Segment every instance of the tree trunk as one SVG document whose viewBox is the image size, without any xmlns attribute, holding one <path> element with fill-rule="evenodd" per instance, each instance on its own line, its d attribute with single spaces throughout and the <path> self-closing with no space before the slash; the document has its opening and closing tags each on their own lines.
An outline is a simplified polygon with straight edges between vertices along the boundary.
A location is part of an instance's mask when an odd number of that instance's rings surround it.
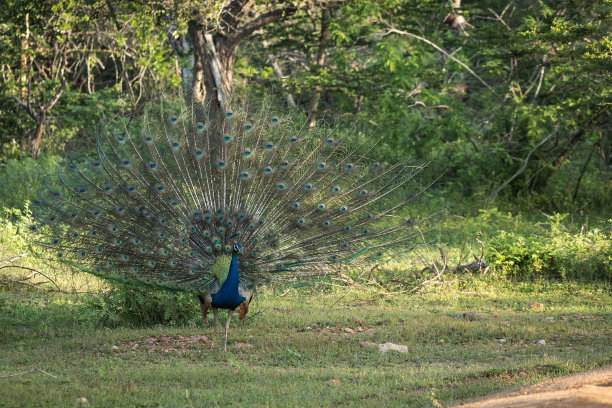
<svg viewBox="0 0 612 408">
<path fill-rule="evenodd" d="M 31 147 L 31 154 L 32 158 L 36 159 L 40 152 L 40 147 L 44 131 L 46 116 L 46 112 L 42 109 L 37 121 L 34 140 L 32 140 Z"/>
<path fill-rule="evenodd" d="M 193 104 L 198 120 L 213 119 L 224 112 L 231 94 L 234 62 L 237 46 L 230 42 L 220 33 L 212 34 L 206 33 L 206 27 L 195 19 L 188 22 L 188 34 L 192 45 L 194 58 L 192 77 L 191 92 L 188 96 L 189 102 Z"/>
<path fill-rule="evenodd" d="M 192 81 L 185 97 L 187 104 L 193 106 L 195 119 L 205 121 L 213 119 L 224 113 L 231 96 L 234 64 L 236 53 L 240 42 L 256 31 L 269 24 L 288 18 L 302 9 L 292 5 L 286 6 L 282 5 L 277 8 L 269 7 L 257 9 L 255 0 L 230 0 L 225 2 L 218 19 L 214 22 L 196 13 L 187 25 L 187 36 L 190 49 L 188 50 L 180 36 L 175 35 L 176 26 L 169 26 L 166 31 L 177 56 L 184 55 L 187 50 L 193 55 L 191 78 L 187 78 L 183 71 L 183 80 Z"/>
<path fill-rule="evenodd" d="M 317 72 L 323 67 L 325 62 L 325 54 L 327 45 L 327 41 L 329 36 L 330 10 L 328 7 L 324 7 L 321 11 L 321 30 L 319 40 L 319 48 L 317 56 L 316 65 Z M 309 116 L 307 122 L 308 129 L 312 129 L 316 124 L 317 117 L 321 95 L 323 88 L 321 85 L 316 85 L 315 89 L 309 105 Z"/>
</svg>

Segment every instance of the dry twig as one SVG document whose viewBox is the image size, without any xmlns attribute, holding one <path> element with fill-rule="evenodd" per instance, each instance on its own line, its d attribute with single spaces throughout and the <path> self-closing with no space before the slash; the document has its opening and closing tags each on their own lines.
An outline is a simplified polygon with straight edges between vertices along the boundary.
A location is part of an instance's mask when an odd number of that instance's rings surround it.
<svg viewBox="0 0 612 408">
<path fill-rule="evenodd" d="M 56 376 L 48 373 L 36 367 L 29 370 L 23 372 L 1 376 L 0 377 L 1 378 L 7 378 L 24 375 L 33 372 L 38 372 L 43 374 L 54 378 L 59 378 Z"/>
</svg>

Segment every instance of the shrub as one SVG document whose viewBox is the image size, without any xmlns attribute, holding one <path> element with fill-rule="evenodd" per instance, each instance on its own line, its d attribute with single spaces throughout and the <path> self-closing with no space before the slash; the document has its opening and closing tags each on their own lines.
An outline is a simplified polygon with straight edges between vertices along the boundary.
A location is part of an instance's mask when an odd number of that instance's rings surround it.
<svg viewBox="0 0 612 408">
<path fill-rule="evenodd" d="M 28 156 L 27 157 L 10 159 L 0 165 L 0 179 L 3 181 L 0 184 L 0 208 L 25 208 L 26 201 L 35 198 L 37 191 L 41 189 L 44 179 L 47 174 L 55 174 L 59 163 L 63 160 L 61 156 L 43 153 L 35 160 Z"/>
<path fill-rule="evenodd" d="M 110 289 L 99 294 L 89 296 L 85 301 L 99 322 L 103 325 L 109 327 L 127 326 L 138 327 L 151 326 L 161 324 L 182 325 L 187 324 L 192 325 L 201 324 L 201 317 L 199 303 L 195 295 L 187 293 L 179 293 L 122 285 L 113 285 Z"/>
<path fill-rule="evenodd" d="M 550 230 L 547 234 L 524 236 L 519 233 L 502 231 L 493 237 L 487 250 L 487 259 L 497 273 L 505 277 L 521 280 L 532 280 L 540 278 L 549 279 L 588 281 L 595 281 L 599 280 L 612 281 L 612 243 L 610 235 L 596 229 L 588 232 L 572 233 L 564 230 L 560 223 L 562 217 L 556 216 L 549 224 Z"/>
</svg>

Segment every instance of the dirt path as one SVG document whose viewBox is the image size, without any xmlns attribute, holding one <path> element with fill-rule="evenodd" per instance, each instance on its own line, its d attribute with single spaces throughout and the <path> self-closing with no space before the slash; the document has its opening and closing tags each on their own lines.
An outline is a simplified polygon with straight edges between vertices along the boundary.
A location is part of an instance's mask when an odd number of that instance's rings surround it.
<svg viewBox="0 0 612 408">
<path fill-rule="evenodd" d="M 512 391 L 506 391 L 494 394 L 461 404 L 455 407 L 468 408 L 605 408 L 612 407 L 612 365 L 593 370 L 564 376 Z"/>
</svg>

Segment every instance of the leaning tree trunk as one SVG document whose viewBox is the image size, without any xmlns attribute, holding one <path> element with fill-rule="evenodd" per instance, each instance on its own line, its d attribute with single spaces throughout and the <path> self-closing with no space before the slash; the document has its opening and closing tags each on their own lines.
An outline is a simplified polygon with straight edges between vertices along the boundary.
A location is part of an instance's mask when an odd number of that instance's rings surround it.
<svg viewBox="0 0 612 408">
<path fill-rule="evenodd" d="M 269 24 L 292 16 L 307 6 L 283 5 L 279 6 L 274 3 L 263 3 L 258 5 L 255 0 L 228 0 L 215 23 L 197 13 L 188 21 L 187 40 L 177 33 L 177 25 L 168 25 L 166 32 L 177 56 L 189 56 L 188 65 L 191 69 L 191 75 L 187 75 L 188 70 L 183 67 L 182 72 L 186 103 L 193 106 L 197 117 L 205 120 L 216 117 L 224 112 L 231 97 L 234 62 L 239 43 L 255 31 Z"/>
<path fill-rule="evenodd" d="M 229 41 L 222 35 L 218 33 L 214 35 L 206 32 L 206 27 L 196 20 L 191 20 L 188 24 L 188 33 L 193 49 L 193 65 L 191 89 L 187 97 L 189 102 L 193 104 L 196 109 L 196 115 L 216 116 L 225 111 L 227 103 L 232 91 L 232 85 L 234 61 L 238 45 Z M 197 110 L 206 107 L 206 112 Z"/>
</svg>

